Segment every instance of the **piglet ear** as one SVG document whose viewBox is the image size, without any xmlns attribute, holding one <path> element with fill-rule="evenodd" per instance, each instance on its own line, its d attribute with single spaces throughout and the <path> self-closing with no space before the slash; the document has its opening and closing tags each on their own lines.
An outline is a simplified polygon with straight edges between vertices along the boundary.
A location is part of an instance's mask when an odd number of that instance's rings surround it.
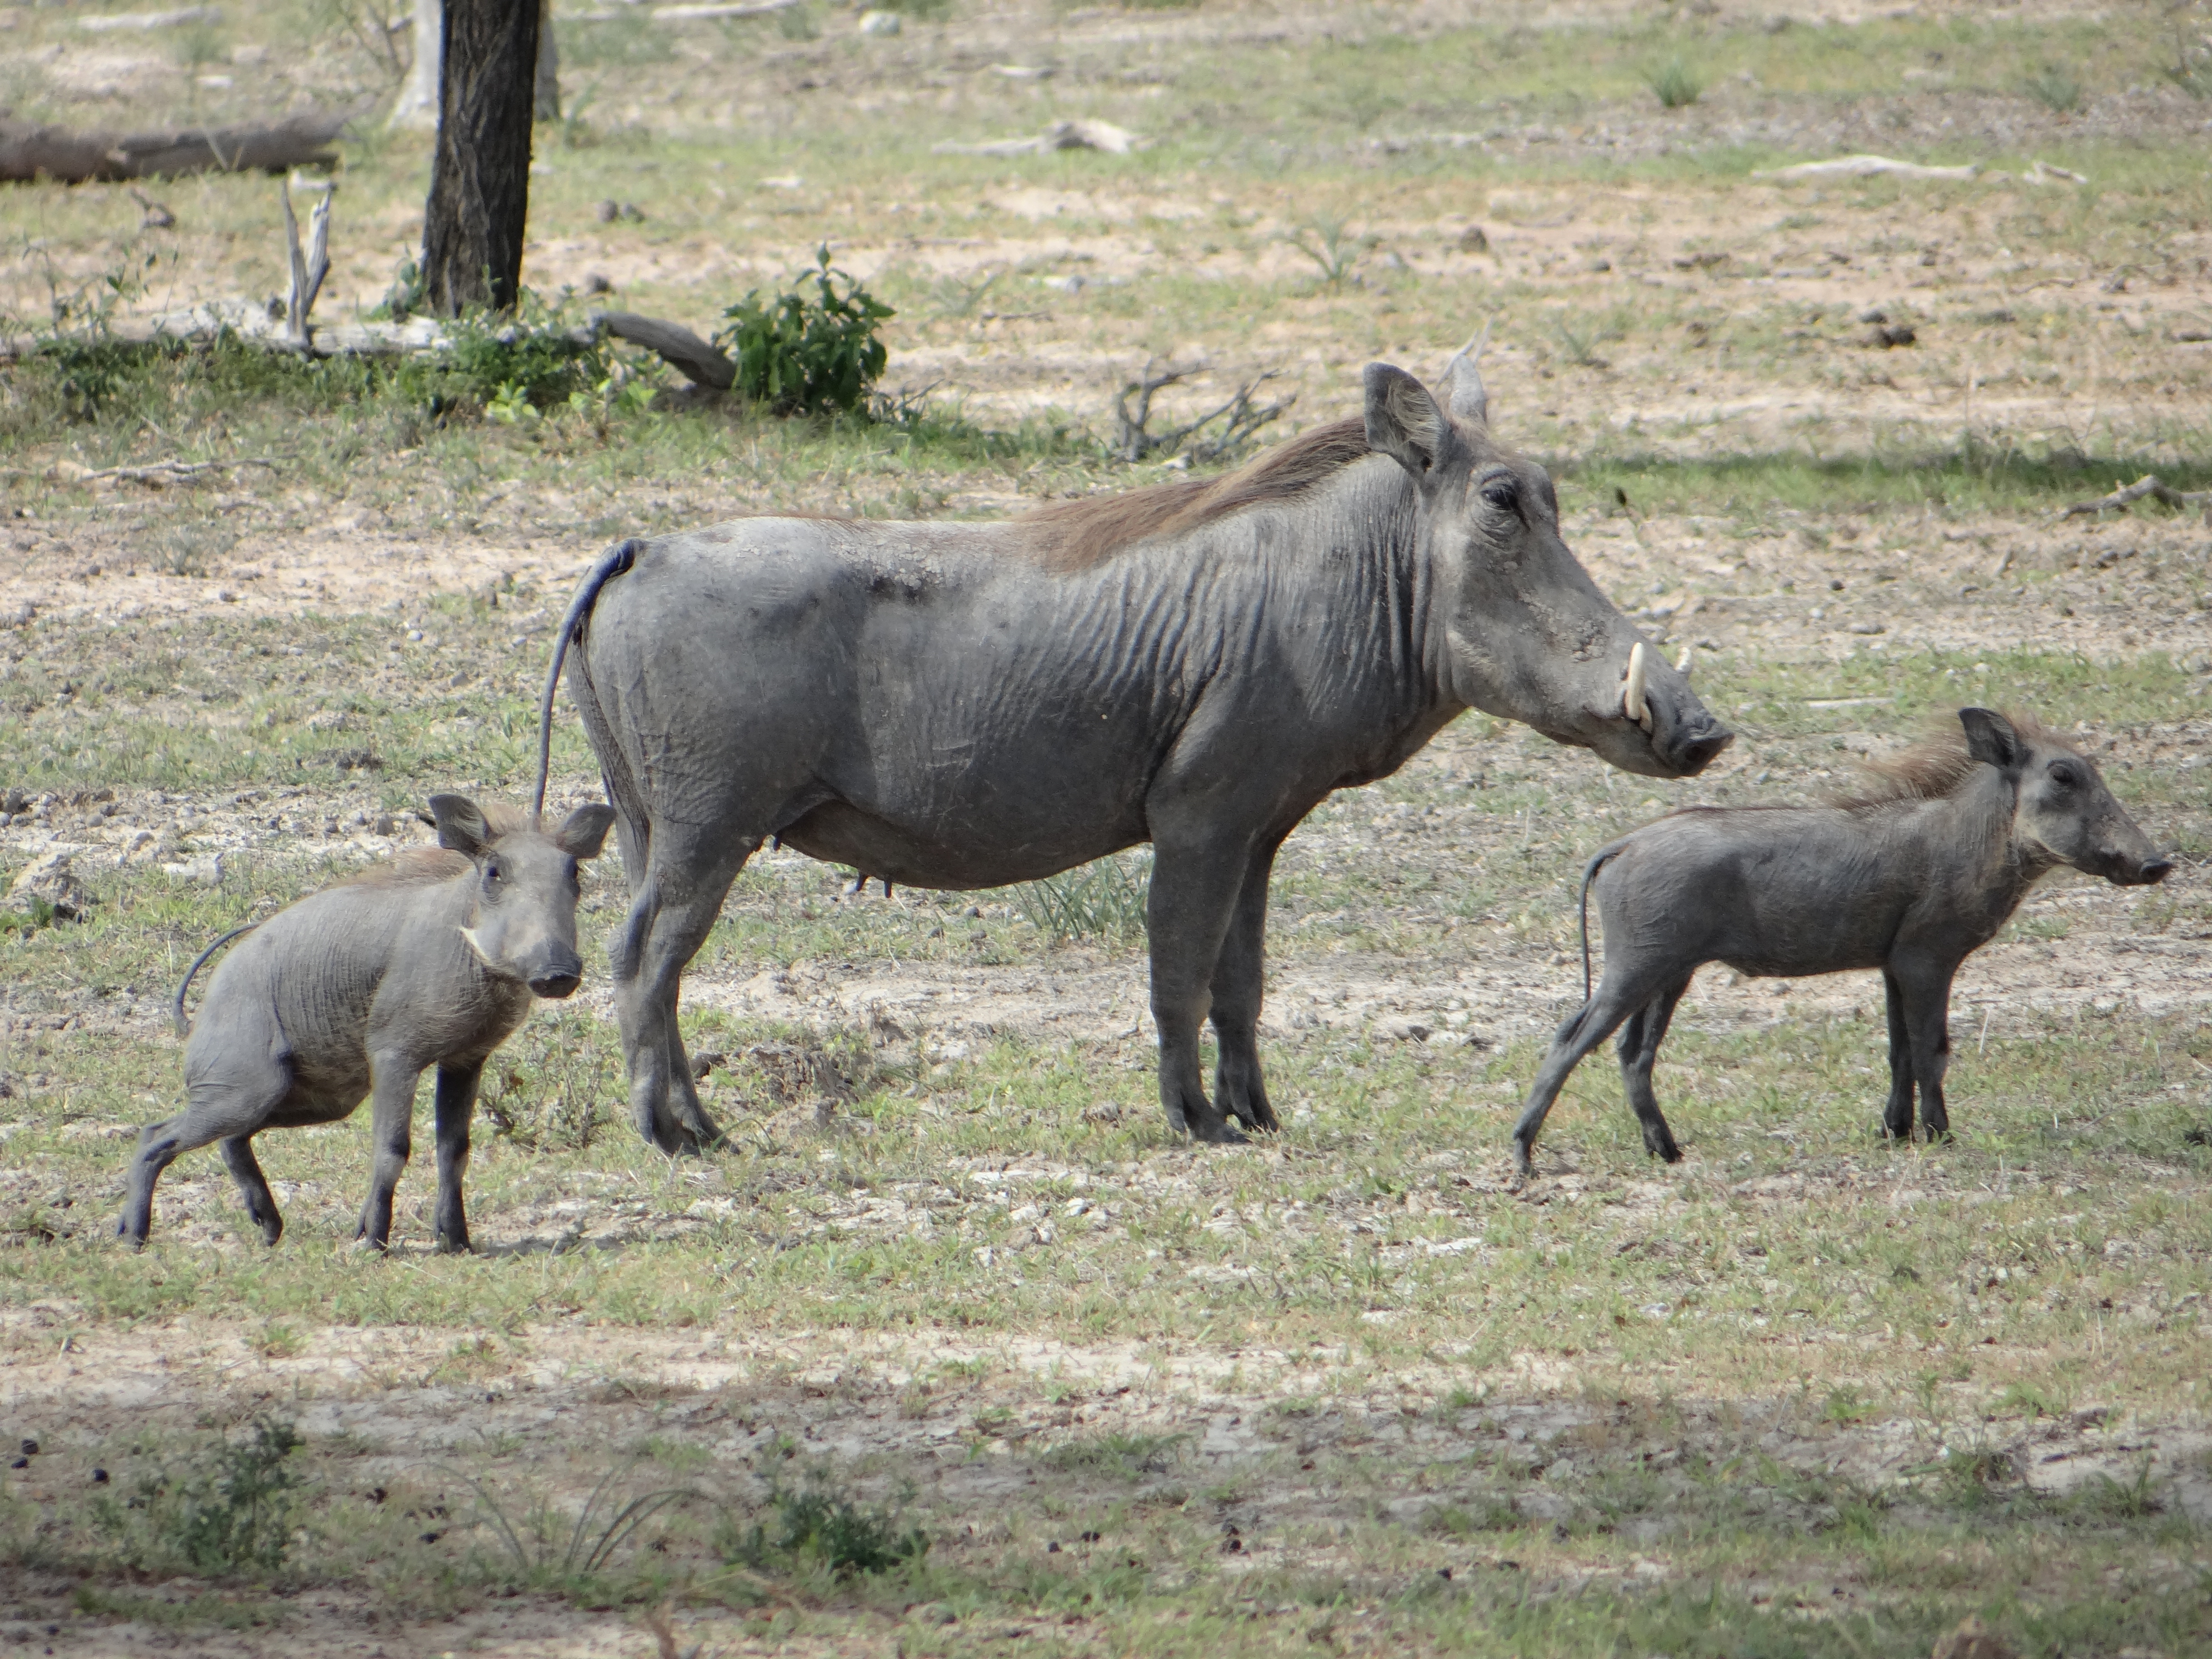
<svg viewBox="0 0 2212 1659">
<path fill-rule="evenodd" d="M 569 855 L 581 860 L 590 860 L 600 854 L 605 835 L 617 818 L 616 810 L 606 805 L 594 804 L 576 808 L 551 836 L 555 844 Z"/>
<path fill-rule="evenodd" d="M 481 808 L 466 798 L 447 793 L 432 796 L 428 802 L 438 834 L 439 845 L 475 860 L 482 854 L 492 834 Z"/>
<path fill-rule="evenodd" d="M 2011 723 L 2001 713 L 1981 708 L 1966 708 L 1958 714 L 1966 733 L 1968 753 L 1972 759 L 2008 772 L 2018 770 L 2026 763 L 2027 750 Z"/>
</svg>

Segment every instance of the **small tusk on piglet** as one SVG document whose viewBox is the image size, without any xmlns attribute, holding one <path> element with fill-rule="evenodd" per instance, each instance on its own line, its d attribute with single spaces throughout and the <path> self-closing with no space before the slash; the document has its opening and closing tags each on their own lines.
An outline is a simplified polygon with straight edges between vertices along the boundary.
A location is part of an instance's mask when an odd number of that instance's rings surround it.
<svg viewBox="0 0 2212 1659">
<path fill-rule="evenodd" d="M 1632 646 L 1622 691 L 1623 714 L 1636 725 L 1648 728 L 1650 725 L 1650 714 L 1645 696 L 1645 683 L 1647 670 L 1647 647 L 1640 640 Z"/>
<path fill-rule="evenodd" d="M 1692 650 L 1686 645 L 1674 665 L 1676 672 L 1686 679 L 1690 676 L 1693 665 Z"/>
</svg>

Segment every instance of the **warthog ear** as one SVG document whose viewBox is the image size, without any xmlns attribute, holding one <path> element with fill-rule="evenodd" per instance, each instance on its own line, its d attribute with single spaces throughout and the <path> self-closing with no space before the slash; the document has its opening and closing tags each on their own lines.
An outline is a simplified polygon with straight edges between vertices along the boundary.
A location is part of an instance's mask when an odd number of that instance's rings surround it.
<svg viewBox="0 0 2212 1659">
<path fill-rule="evenodd" d="M 616 811 L 607 805 L 595 804 L 576 808 L 551 836 L 555 844 L 569 855 L 583 861 L 599 856 L 606 834 L 617 817 Z"/>
<path fill-rule="evenodd" d="M 2021 769 L 2027 757 L 2027 751 L 2011 723 L 1997 712 L 1977 707 L 1960 709 L 1960 718 L 1966 732 L 1968 754 L 1972 759 L 2010 772 Z"/>
<path fill-rule="evenodd" d="M 1418 481 L 1425 481 L 1442 456 L 1449 431 L 1448 422 L 1432 395 L 1416 379 L 1391 365 L 1370 362 L 1364 371 L 1365 437 L 1371 449 L 1391 456 Z"/>
<path fill-rule="evenodd" d="M 438 834 L 439 845 L 475 859 L 481 855 L 492 834 L 482 810 L 471 799 L 450 793 L 432 796 L 428 802 Z"/>
</svg>

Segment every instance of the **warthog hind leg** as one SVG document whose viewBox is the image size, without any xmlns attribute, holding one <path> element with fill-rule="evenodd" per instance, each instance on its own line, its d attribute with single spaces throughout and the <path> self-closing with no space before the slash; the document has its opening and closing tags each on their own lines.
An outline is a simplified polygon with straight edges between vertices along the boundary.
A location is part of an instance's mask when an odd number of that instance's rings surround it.
<svg viewBox="0 0 2212 1659">
<path fill-rule="evenodd" d="M 1546 1118 L 1569 1075 L 1582 1059 L 1614 1032 L 1631 1014 L 1645 1009 L 1681 971 L 1671 962 L 1626 965 L 1619 970 L 1609 962 L 1604 977 L 1589 1002 L 1561 1024 L 1535 1076 L 1513 1133 L 1515 1172 L 1523 1179 L 1534 1172 L 1530 1151 Z"/>
<path fill-rule="evenodd" d="M 1617 1048 L 1628 1098 L 1639 1121 L 1647 1150 L 1668 1163 L 1680 1162 L 1681 1154 L 1656 1101 L 1651 1080 L 1656 1054 L 1670 1024 L 1672 1015 L 1691 981 L 1687 976 L 1670 986 L 1630 1017 L 1620 1030 Z"/>
<path fill-rule="evenodd" d="M 696 1154 L 720 1138 L 700 1103 L 676 1018 L 682 972 L 708 935 L 735 877 L 762 838 L 698 835 L 680 825 L 655 823 L 649 842 L 649 866 L 612 954 L 617 1006 L 629 1079 L 632 1121 L 641 1134 L 668 1155 Z"/>
<path fill-rule="evenodd" d="M 177 1157 L 214 1142 L 243 1141 L 266 1124 L 291 1089 L 290 1068 L 261 1045 L 240 1045 L 241 1059 L 229 1059 L 191 1079 L 186 1110 L 143 1131 L 128 1176 L 126 1200 L 116 1231 L 134 1247 L 143 1247 L 149 1232 L 154 1188 L 161 1174 Z M 268 1190 L 249 1152 L 245 1158 L 264 1196 Z M 240 1170 L 226 1146 L 225 1157 L 235 1177 Z M 264 1236 L 273 1244 L 276 1237 L 263 1222 Z M 247 1194 L 248 1214 L 253 1214 L 253 1196 Z M 276 1216 L 273 1198 L 268 1200 L 270 1217 Z"/>
<path fill-rule="evenodd" d="M 251 1221 L 260 1230 L 265 1244 L 273 1247 L 280 1241 L 283 1222 L 270 1189 L 252 1148 L 250 1134 L 229 1137 L 220 1143 L 220 1152 L 233 1177 Z"/>
<path fill-rule="evenodd" d="M 1278 842 L 1257 851 L 1246 872 L 1212 978 L 1210 1018 L 1216 1034 L 1218 1054 L 1215 1097 L 1219 1109 L 1252 1131 L 1274 1131 L 1280 1123 L 1267 1097 L 1258 1052 L 1258 1026 L 1264 995 L 1264 935 L 1269 880 Z"/>
</svg>

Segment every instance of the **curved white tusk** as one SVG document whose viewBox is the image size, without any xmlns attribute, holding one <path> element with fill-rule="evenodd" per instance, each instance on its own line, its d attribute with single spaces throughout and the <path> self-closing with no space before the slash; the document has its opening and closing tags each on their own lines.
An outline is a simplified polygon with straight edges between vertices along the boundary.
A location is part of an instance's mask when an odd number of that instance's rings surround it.
<svg viewBox="0 0 2212 1659">
<path fill-rule="evenodd" d="M 497 971 L 498 966 L 485 951 L 475 931 L 470 927 L 465 926 L 459 927 L 458 931 L 472 952 L 486 968 Z"/>
<path fill-rule="evenodd" d="M 1622 691 L 1623 715 L 1636 724 L 1648 729 L 1650 723 L 1650 711 L 1645 696 L 1648 652 L 1645 644 L 1639 641 L 1632 646 Z"/>
<path fill-rule="evenodd" d="M 1692 647 L 1686 646 L 1674 665 L 1676 672 L 1686 679 L 1690 676 L 1693 665 Z"/>
</svg>

